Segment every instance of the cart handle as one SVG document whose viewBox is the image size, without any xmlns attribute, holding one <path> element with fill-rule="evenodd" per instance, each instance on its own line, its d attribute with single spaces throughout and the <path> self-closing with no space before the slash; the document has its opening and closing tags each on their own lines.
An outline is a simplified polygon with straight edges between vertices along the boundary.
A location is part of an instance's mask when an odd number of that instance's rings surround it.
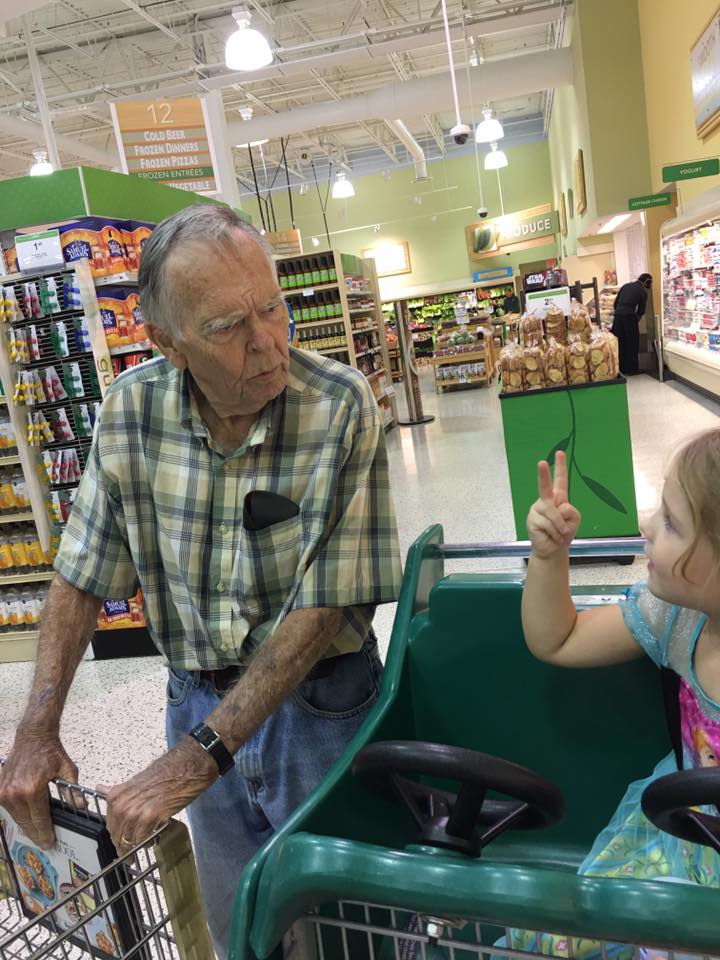
<svg viewBox="0 0 720 960">
<path fill-rule="evenodd" d="M 405 588 L 413 597 L 412 613 L 416 614 L 428 608 L 431 589 L 445 576 L 444 561 L 471 558 L 528 558 L 531 553 L 531 541 L 517 541 L 461 544 L 443 543 L 443 529 L 441 525 L 435 524 L 426 529 L 411 546 L 408 555 L 405 573 Z M 573 540 L 569 547 L 569 556 L 574 557 L 632 557 L 643 553 L 646 540 L 638 536 Z"/>
<path fill-rule="evenodd" d="M 528 558 L 531 553 L 531 541 L 513 541 L 509 542 L 457 544 L 446 543 L 434 544 L 427 552 L 438 554 L 446 559 L 506 557 L 511 558 Z M 600 557 L 633 556 L 643 553 L 646 540 L 641 537 L 618 537 L 614 538 L 580 539 L 572 541 L 569 547 L 569 556 L 574 557 Z"/>
</svg>

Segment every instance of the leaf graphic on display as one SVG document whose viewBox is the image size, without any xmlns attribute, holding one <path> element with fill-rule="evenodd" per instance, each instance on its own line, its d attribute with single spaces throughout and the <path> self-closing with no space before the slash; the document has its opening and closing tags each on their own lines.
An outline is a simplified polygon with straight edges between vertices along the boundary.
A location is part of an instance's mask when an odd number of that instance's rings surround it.
<svg viewBox="0 0 720 960">
<path fill-rule="evenodd" d="M 552 449 L 546 458 L 547 462 L 552 465 L 553 464 L 556 453 L 561 452 L 566 452 L 572 438 L 572 433 L 565 438 L 559 441 Z"/>
<path fill-rule="evenodd" d="M 623 514 L 627 514 L 627 509 L 615 495 L 601 483 L 591 477 L 585 476 L 581 474 L 581 478 L 590 490 L 601 500 L 613 509 Z"/>
</svg>

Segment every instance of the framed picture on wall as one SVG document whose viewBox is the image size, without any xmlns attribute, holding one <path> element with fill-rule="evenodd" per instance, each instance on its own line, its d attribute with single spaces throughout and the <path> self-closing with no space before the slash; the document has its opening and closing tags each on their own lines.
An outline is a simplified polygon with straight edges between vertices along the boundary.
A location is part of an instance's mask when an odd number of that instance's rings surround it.
<svg viewBox="0 0 720 960">
<path fill-rule="evenodd" d="M 584 158 L 582 149 L 578 149 L 575 162 L 575 184 L 576 206 L 576 212 L 581 215 L 587 210 L 586 186 L 584 164 Z"/>
<path fill-rule="evenodd" d="M 561 192 L 559 215 L 561 236 L 566 237 L 568 233 L 568 225 L 567 216 L 566 197 L 565 192 Z"/>
<path fill-rule="evenodd" d="M 375 262 L 377 277 L 385 277 L 406 274 L 412 272 L 409 249 L 409 245 L 406 241 L 380 243 L 371 247 L 361 248 L 361 258 L 372 258 Z"/>
<path fill-rule="evenodd" d="M 692 90 L 696 132 L 698 139 L 705 139 L 720 123 L 720 10 L 717 10 L 690 51 Z"/>
</svg>

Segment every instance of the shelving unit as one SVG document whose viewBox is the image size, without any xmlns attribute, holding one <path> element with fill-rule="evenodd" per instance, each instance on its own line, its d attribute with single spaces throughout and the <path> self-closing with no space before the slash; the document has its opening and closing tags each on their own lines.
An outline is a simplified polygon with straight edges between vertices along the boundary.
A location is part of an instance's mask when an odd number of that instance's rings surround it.
<svg viewBox="0 0 720 960">
<path fill-rule="evenodd" d="M 436 393 L 449 387 L 463 385 L 489 386 L 494 376 L 494 351 L 490 337 L 480 349 L 433 357 L 431 361 L 434 368 Z M 446 377 L 442 375 L 442 368 L 448 367 L 457 368 L 457 375 Z M 469 368 L 467 373 L 463 373 L 463 368 Z M 474 367 L 480 367 L 483 369 L 475 371 Z"/>
<path fill-rule="evenodd" d="M 92 437 L 92 425 L 78 413 L 82 404 L 94 411 L 114 377 L 113 367 L 104 332 L 96 290 L 137 282 L 137 274 L 116 274 L 111 277 L 94 278 L 89 263 L 81 262 L 36 275 L 13 275 L 0 278 L 0 285 L 13 288 L 19 305 L 22 301 L 25 283 L 41 284 L 53 276 L 58 292 L 59 310 L 32 317 L 17 316 L 13 322 L 3 324 L 0 352 L 0 377 L 11 398 L 20 372 L 39 374 L 53 366 L 67 395 L 64 399 L 49 398 L 29 404 L 21 400 L 2 398 L 17 439 L 18 455 L 0 457 L 0 467 L 20 465 L 28 490 L 32 510 L 0 514 L 0 530 L 11 524 L 34 524 L 47 564 L 47 569 L 22 569 L 0 576 L 0 588 L 37 586 L 49 582 L 53 576 L 50 561 L 61 535 L 66 518 L 54 516 L 50 500 L 53 491 L 69 508 L 79 480 L 74 478 L 55 483 L 50 482 L 42 458 L 43 453 L 75 452 L 80 468 L 84 468 Z M 38 630 L 0 630 L 0 662 L 34 659 L 36 651 Z M 28 438 L 28 416 L 42 415 L 51 423 L 60 410 L 64 410 L 71 433 L 45 438 L 35 446 Z M 24 359 L 9 356 L 9 332 L 19 328 L 27 332 L 32 326 L 36 331 L 37 349 Z M 59 350 L 54 334 L 56 322 L 64 323 L 67 334 L 67 348 Z M 65 303 L 65 276 L 72 277 L 79 302 Z M 81 347 L 76 332 L 76 325 L 81 319 L 90 339 Z M 151 347 L 150 342 L 118 348 L 118 353 L 133 353 Z M 68 389 L 71 364 L 80 375 L 73 390 Z"/>
<path fill-rule="evenodd" d="M 307 255 L 276 258 L 280 284 L 292 309 L 296 328 L 297 346 L 328 356 L 361 370 L 370 382 L 387 428 L 397 423 L 395 394 L 390 373 L 390 363 L 374 261 L 370 259 L 361 259 L 331 249 Z"/>
</svg>

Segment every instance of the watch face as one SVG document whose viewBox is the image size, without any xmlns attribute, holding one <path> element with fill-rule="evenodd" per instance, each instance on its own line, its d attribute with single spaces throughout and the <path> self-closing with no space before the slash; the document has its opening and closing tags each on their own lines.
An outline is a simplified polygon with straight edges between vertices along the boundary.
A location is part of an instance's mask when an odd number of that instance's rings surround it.
<svg viewBox="0 0 720 960">
<path fill-rule="evenodd" d="M 209 749 L 217 742 L 218 738 L 217 734 L 210 728 L 204 724 L 200 724 L 193 730 L 191 735 L 195 737 L 198 741 L 205 749 Z"/>
</svg>

